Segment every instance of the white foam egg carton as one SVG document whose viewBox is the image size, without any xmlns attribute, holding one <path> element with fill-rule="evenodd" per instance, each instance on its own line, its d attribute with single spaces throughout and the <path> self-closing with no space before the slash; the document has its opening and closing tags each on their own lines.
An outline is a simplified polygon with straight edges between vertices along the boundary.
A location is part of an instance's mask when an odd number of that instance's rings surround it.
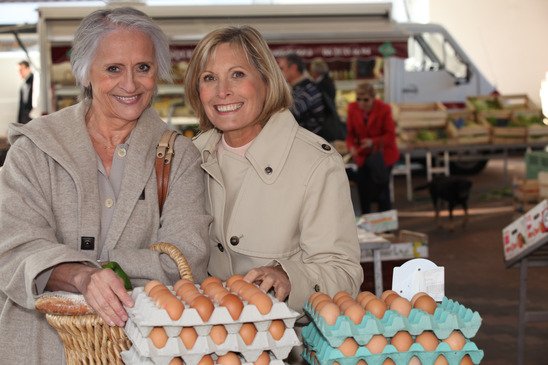
<svg viewBox="0 0 548 365">
<path fill-rule="evenodd" d="M 150 339 L 143 335 L 136 324 L 132 321 L 128 320 L 125 327 L 125 331 L 128 337 L 132 341 L 133 346 L 140 356 L 154 359 L 171 358 L 178 356 L 182 356 L 186 364 L 193 364 L 200 360 L 203 355 L 211 353 L 218 355 L 223 355 L 230 351 L 233 352 L 240 352 L 246 361 L 255 361 L 262 352 L 269 350 L 273 354 L 276 359 L 285 359 L 293 347 L 301 344 L 293 328 L 286 328 L 284 334 L 279 340 L 275 340 L 267 330 L 257 332 L 252 343 L 248 345 L 245 343 L 239 333 L 228 333 L 225 341 L 221 344 L 217 344 L 207 335 L 199 335 L 192 349 L 186 348 L 179 337 L 169 337 L 164 347 L 160 349 L 156 348 Z"/>
<path fill-rule="evenodd" d="M 175 357 L 173 356 L 168 356 L 152 358 L 140 355 L 138 351 L 132 346 L 130 349 L 121 353 L 122 361 L 127 365 L 169 365 L 170 361 Z M 274 358 L 275 357 L 271 356 L 270 365 L 284 365 L 283 360 Z M 198 358 L 191 362 L 187 362 L 187 359 L 183 358 L 184 364 L 195 365 L 199 362 L 202 357 L 201 354 Z M 242 365 L 253 365 L 253 362 L 250 362 L 242 358 Z M 217 364 L 216 360 L 218 356 L 212 355 L 215 364 Z"/>
<path fill-rule="evenodd" d="M 213 325 L 223 324 L 229 333 L 234 333 L 238 332 L 241 325 L 248 322 L 253 322 L 259 331 L 263 331 L 269 328 L 272 320 L 279 319 L 283 320 L 287 328 L 292 328 L 296 320 L 301 314 L 289 308 L 285 302 L 281 302 L 271 295 L 268 294 L 273 303 L 272 308 L 269 313 L 264 315 L 260 313 L 256 306 L 243 301 L 244 306 L 239 318 L 235 320 L 232 318 L 226 307 L 221 306 L 214 302 L 214 309 L 208 321 L 203 320 L 196 309 L 189 307 L 186 303 L 181 318 L 177 320 L 172 320 L 164 309 L 158 308 L 151 298 L 145 293 L 143 287 L 138 287 L 133 290 L 132 295 L 135 305 L 131 308 L 127 307 L 126 310 L 130 319 L 146 332 L 151 330 L 155 326 L 162 326 L 171 333 L 177 332 L 182 327 L 195 327 L 199 335 L 207 335 Z M 143 333 L 144 336 L 149 333 Z M 168 288 L 173 292 L 172 288 Z"/>
</svg>

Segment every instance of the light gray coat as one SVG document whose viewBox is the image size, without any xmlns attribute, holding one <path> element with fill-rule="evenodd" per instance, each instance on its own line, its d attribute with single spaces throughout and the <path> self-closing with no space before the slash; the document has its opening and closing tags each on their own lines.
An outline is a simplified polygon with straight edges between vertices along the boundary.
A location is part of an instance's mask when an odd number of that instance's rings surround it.
<svg viewBox="0 0 548 365">
<path fill-rule="evenodd" d="M 241 188 L 231 207 L 232 214 L 228 215 L 226 208 L 227 199 L 225 185 L 216 154 L 216 147 L 222 135 L 214 129 L 201 135 L 194 141 L 202 155 L 202 167 L 207 173 L 207 207 L 215 219 L 210 230 L 210 244 L 211 256 L 208 269 L 210 274 L 225 279 L 234 274 L 245 274 L 250 268 L 279 262 L 288 275 L 292 286 L 287 305 L 301 312 L 304 303 L 313 292 L 320 291 L 333 295 L 342 289 L 356 295 L 363 280 L 363 271 L 359 262 L 360 254 L 348 180 L 341 156 L 323 139 L 299 126 L 289 111 L 274 114 L 244 154 L 252 166 L 245 174 Z"/>
<path fill-rule="evenodd" d="M 100 205 L 97 181 L 97 156 L 92 146 L 84 121 L 87 104 L 82 103 L 37 119 L 25 125 L 10 125 L 9 136 L 12 145 L 0 174 L 0 362 L 7 364 L 60 364 L 64 355 L 58 335 L 48 325 L 43 315 L 34 310 L 36 295 L 34 280 L 40 273 L 62 262 L 85 262 L 96 266 L 97 251 L 81 251 L 81 236 L 98 237 L 100 228 Z M 158 279 L 166 283 L 172 283 L 179 278 L 175 265 L 169 258 L 147 249 L 150 244 L 159 241 L 172 242 L 182 250 L 192 267 L 196 280 L 205 278 L 208 255 L 207 232 L 211 217 L 205 212 L 203 172 L 200 167 L 199 153 L 190 140 L 183 137 L 177 138 L 170 180 L 170 186 L 162 217 L 159 216 L 156 176 L 154 170 L 155 148 L 166 125 L 151 108 L 142 114 L 130 137 L 123 180 L 111 225 L 104 245 L 109 250 L 109 260 L 118 262 L 132 279 L 133 286 L 142 286 L 148 279 Z"/>
</svg>

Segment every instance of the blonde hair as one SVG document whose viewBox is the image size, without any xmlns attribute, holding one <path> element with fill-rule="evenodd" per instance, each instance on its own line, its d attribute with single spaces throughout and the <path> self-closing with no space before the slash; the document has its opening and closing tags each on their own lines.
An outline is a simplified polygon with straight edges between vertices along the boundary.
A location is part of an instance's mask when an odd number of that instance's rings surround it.
<svg viewBox="0 0 548 365">
<path fill-rule="evenodd" d="M 374 87 L 371 83 L 367 82 L 361 82 L 356 85 L 356 93 L 359 94 L 364 94 L 369 96 L 373 98 L 375 98 L 376 94 Z"/>
<path fill-rule="evenodd" d="M 250 64 L 258 71 L 266 85 L 267 90 L 264 106 L 257 122 L 262 125 L 266 124 L 273 114 L 283 109 L 289 108 L 293 102 L 291 91 L 275 59 L 262 35 L 255 28 L 248 26 L 229 26 L 212 31 L 203 38 L 194 49 L 185 78 L 185 97 L 199 119 L 200 129 L 204 131 L 214 128 L 213 124 L 209 119 L 201 102 L 199 92 L 200 76 L 219 45 L 228 43 L 244 52 Z"/>
</svg>

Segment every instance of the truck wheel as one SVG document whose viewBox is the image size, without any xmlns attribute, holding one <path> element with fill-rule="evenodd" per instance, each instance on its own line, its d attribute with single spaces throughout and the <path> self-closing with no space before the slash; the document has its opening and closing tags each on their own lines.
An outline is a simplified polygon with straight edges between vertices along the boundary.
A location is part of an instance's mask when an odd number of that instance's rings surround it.
<svg viewBox="0 0 548 365">
<path fill-rule="evenodd" d="M 460 175 L 473 175 L 478 173 L 482 171 L 487 165 L 488 159 L 483 160 L 475 161 L 450 161 L 450 170 L 451 174 Z"/>
</svg>

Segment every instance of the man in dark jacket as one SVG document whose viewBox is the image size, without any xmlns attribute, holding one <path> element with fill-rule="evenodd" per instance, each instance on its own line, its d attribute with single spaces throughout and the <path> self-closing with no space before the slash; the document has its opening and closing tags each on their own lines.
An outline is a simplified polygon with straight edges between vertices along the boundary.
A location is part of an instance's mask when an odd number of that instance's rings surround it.
<svg viewBox="0 0 548 365">
<path fill-rule="evenodd" d="M 297 55 L 293 53 L 278 58 L 278 63 L 288 83 L 292 86 L 294 102 L 291 111 L 298 123 L 303 127 L 315 133 L 319 133 L 321 129 L 321 119 L 324 118 L 324 106 L 322 94 L 314 82 L 309 79 L 305 74 L 305 65 L 302 59 Z"/>
<path fill-rule="evenodd" d="M 26 61 L 22 61 L 18 63 L 19 67 L 19 72 L 21 77 L 24 81 L 20 89 L 19 103 L 18 114 L 17 122 L 24 124 L 31 120 L 30 113 L 33 108 L 33 89 L 34 75 L 31 71 L 29 63 Z"/>
</svg>

